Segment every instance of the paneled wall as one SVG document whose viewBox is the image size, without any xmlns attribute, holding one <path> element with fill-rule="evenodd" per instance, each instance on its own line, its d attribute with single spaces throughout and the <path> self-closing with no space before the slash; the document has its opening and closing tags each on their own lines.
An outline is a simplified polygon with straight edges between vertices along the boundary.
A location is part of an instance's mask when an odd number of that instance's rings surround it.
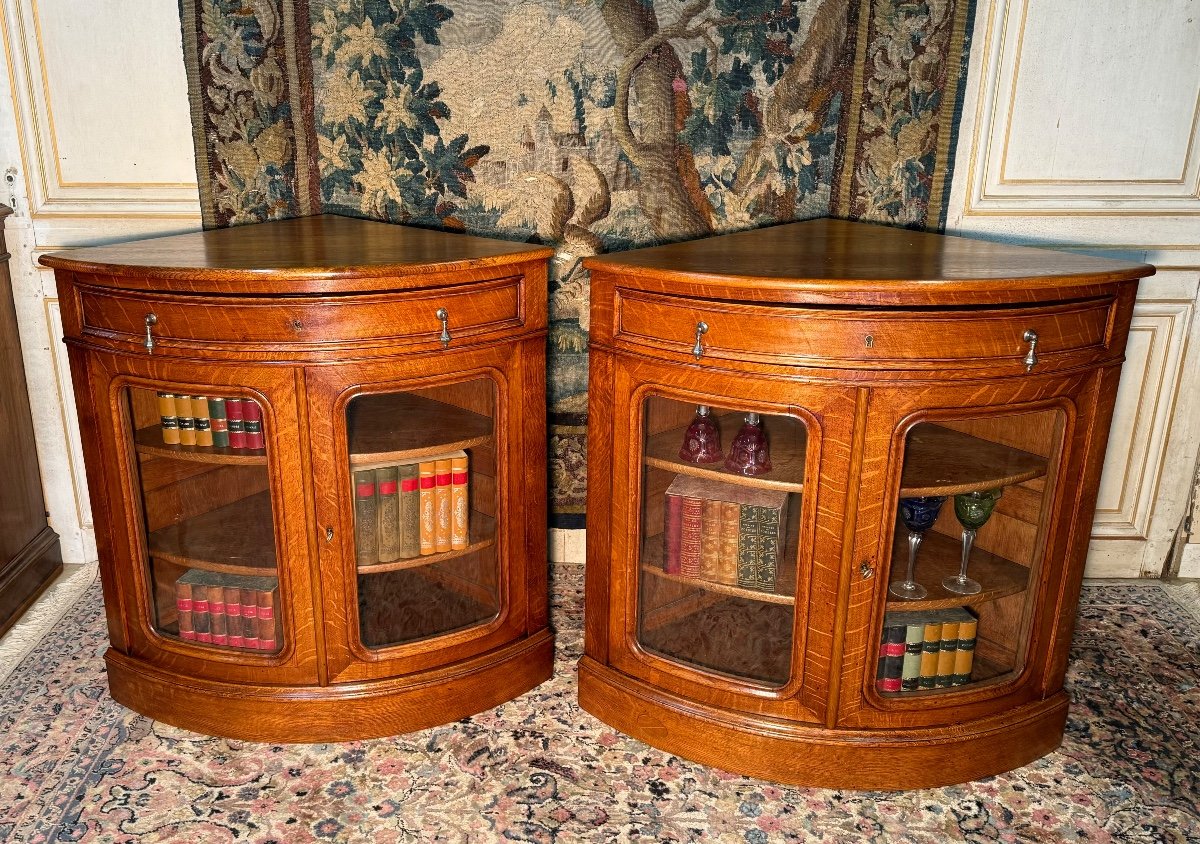
<svg viewBox="0 0 1200 844">
<path fill-rule="evenodd" d="M 1096 576 L 1154 576 L 1163 572 L 1174 545 L 1181 550 L 1200 444 L 1200 338 L 1196 313 L 1200 283 L 1200 4 L 1194 0 L 1161 0 L 1152 4 L 1123 0 L 980 0 L 948 224 L 950 232 L 1143 260 L 1159 267 L 1140 289 L 1093 532 L 1087 573 Z"/>
<path fill-rule="evenodd" d="M 52 272 L 36 265 L 39 254 L 73 246 L 200 228 L 199 211 L 178 14 L 175 0 L 2 0 L 0 11 L 8 73 L 0 83 L 0 169 L 7 174 L 2 200 L 16 209 L 6 228 L 39 453 L 51 523 L 60 535 L 65 563 L 83 563 L 95 558 L 94 534 L 57 301 Z"/>
</svg>

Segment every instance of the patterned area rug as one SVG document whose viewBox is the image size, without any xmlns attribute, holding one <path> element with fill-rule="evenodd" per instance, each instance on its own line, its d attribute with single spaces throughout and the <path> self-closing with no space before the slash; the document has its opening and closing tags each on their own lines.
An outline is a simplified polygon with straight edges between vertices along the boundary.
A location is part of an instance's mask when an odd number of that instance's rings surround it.
<svg viewBox="0 0 1200 844">
<path fill-rule="evenodd" d="M 202 209 L 208 227 L 331 212 L 556 246 L 551 275 L 550 369 L 552 506 L 558 528 L 583 527 L 589 278 L 579 262 L 588 255 L 826 215 L 926 228 L 943 226 L 974 6 L 971 0 L 317 0 L 180 0 Z"/>
<path fill-rule="evenodd" d="M 1085 586 L 1069 679 L 1073 703 L 1064 744 L 1057 752 L 1017 771 L 966 785 L 893 794 L 786 788 L 691 764 L 614 732 L 576 707 L 573 666 L 581 650 L 582 568 L 554 568 L 554 607 L 559 649 L 555 678 L 513 702 L 457 723 L 392 739 L 335 745 L 271 746 L 201 737 L 135 715 L 107 698 L 101 656 L 105 646 L 99 588 L 94 586 L 0 687 L 0 842 L 365 842 L 569 842 L 647 841 L 1001 842 L 1200 842 L 1200 752 L 1200 617 L 1193 617 L 1158 584 Z"/>
</svg>

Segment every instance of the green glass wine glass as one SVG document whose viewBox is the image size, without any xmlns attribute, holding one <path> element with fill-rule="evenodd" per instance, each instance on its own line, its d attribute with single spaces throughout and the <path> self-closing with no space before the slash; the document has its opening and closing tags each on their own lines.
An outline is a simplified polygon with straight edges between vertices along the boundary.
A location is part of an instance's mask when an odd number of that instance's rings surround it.
<svg viewBox="0 0 1200 844">
<path fill-rule="evenodd" d="M 962 538 L 962 551 L 960 571 L 958 575 L 945 577 L 941 583 L 947 591 L 962 595 L 978 594 L 982 588 L 980 583 L 966 576 L 970 553 L 978 530 L 990 519 L 996 504 L 1002 495 L 1002 489 L 991 489 L 956 495 L 954 501 L 955 515 L 963 527 Z"/>
</svg>

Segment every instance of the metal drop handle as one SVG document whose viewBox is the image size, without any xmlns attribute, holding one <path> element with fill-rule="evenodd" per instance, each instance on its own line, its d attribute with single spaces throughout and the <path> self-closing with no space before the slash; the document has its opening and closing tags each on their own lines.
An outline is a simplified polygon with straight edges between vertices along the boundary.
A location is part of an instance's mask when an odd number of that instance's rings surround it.
<svg viewBox="0 0 1200 844">
<path fill-rule="evenodd" d="M 706 322 L 700 320 L 696 326 L 695 343 L 692 352 L 697 361 L 702 357 L 704 351 L 701 337 L 708 332 L 709 328 Z"/>
<path fill-rule="evenodd" d="M 441 333 L 439 339 L 443 348 L 447 348 L 451 340 L 451 335 L 448 326 L 448 311 L 444 308 L 439 308 L 436 312 L 437 319 L 441 321 Z"/>
<path fill-rule="evenodd" d="M 157 316 L 152 311 L 145 316 L 145 326 L 146 332 L 144 345 L 148 353 L 152 354 L 154 349 L 155 344 L 152 332 L 153 327 L 157 324 Z"/>
<path fill-rule="evenodd" d="M 1023 335 L 1023 340 L 1029 343 L 1029 348 L 1023 360 L 1026 368 L 1026 372 L 1030 372 L 1037 364 L 1039 360 L 1036 350 L 1039 339 L 1037 332 L 1032 329 L 1026 329 Z"/>
</svg>

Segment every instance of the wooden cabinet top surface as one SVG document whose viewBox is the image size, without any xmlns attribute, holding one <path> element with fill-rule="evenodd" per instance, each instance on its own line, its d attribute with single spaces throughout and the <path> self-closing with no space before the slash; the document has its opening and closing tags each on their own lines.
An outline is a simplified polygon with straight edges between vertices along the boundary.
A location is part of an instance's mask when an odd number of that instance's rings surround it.
<svg viewBox="0 0 1200 844">
<path fill-rule="evenodd" d="M 334 293 L 381 288 L 380 279 L 407 279 L 403 287 L 419 286 L 419 278 L 430 273 L 475 273 L 482 278 L 503 275 L 503 268 L 549 258 L 554 252 L 549 248 L 331 215 L 321 215 L 49 253 L 40 259 L 43 264 L 57 269 L 122 278 L 122 287 L 151 287 L 144 281 L 154 279 L 154 289 L 217 292 Z M 90 280 L 105 286 L 104 277 Z"/>
<path fill-rule="evenodd" d="M 1142 278 L 1155 273 L 1151 265 L 840 220 L 818 219 L 585 259 L 588 269 L 647 279 L 666 289 L 683 284 L 710 287 L 715 298 L 740 289 L 746 299 L 789 299 L 793 301 L 841 301 L 845 303 L 926 304 L 947 295 L 975 292 L 988 301 L 1030 301 L 1030 290 L 1052 298 L 1089 293 L 1080 288 Z"/>
</svg>

